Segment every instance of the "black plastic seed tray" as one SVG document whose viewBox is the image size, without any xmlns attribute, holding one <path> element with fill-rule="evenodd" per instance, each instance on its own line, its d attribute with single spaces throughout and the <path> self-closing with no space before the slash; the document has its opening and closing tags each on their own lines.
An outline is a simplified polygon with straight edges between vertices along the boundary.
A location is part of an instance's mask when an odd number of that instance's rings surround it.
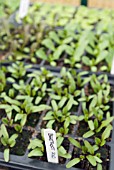
<svg viewBox="0 0 114 170">
<path fill-rule="evenodd" d="M 45 60 L 41 61 L 40 64 L 30 64 L 26 62 L 26 60 L 24 61 L 25 65 L 31 65 L 32 66 L 31 69 L 27 69 L 31 71 L 36 70 L 40 70 L 41 67 L 43 67 L 47 69 L 48 70 L 53 71 L 51 72 L 56 72 L 60 73 L 60 70 L 63 68 L 59 66 L 52 67 L 54 66 L 46 65 L 45 64 Z M 86 71 L 84 72 L 88 72 L 85 74 L 85 78 L 86 77 L 93 74 L 99 75 L 103 74 L 107 74 L 107 75 L 109 79 L 110 82 L 110 79 L 113 83 L 114 79 L 114 75 L 111 74 L 106 72 L 98 72 Z M 8 66 L 12 64 L 14 62 L 2 62 L 1 64 L 0 62 L 0 67 L 3 66 Z M 77 73 L 80 72 L 85 71 L 81 69 L 75 69 Z M 69 67 L 66 67 L 66 69 L 69 69 Z"/>
<path fill-rule="evenodd" d="M 28 170 L 54 170 L 52 169 L 59 170 L 66 170 L 68 169 L 64 166 L 68 163 L 69 159 L 68 161 L 67 158 L 64 164 L 55 164 L 42 161 L 36 159 L 32 159 L 27 157 L 29 151 L 26 148 L 26 151 L 24 155 L 23 156 L 19 156 L 10 154 L 10 160 L 7 164 L 4 160 L 2 151 L 1 153 L 0 151 L 0 165 L 7 166 L 5 167 L 10 167 L 15 169 Z M 112 138 L 110 142 L 107 142 L 106 146 L 109 148 L 110 146 L 109 155 L 109 168 L 106 170 L 114 170 L 113 162 L 114 158 L 114 130 L 112 133 Z M 35 127 L 36 128 L 30 128 L 29 130 L 32 132 L 32 136 L 34 136 L 34 132 L 36 136 L 40 133 L 41 125 L 43 121 L 42 119 L 44 116 L 46 112 L 45 110 L 41 115 L 38 122 Z M 79 126 L 78 122 L 73 128 L 72 132 L 74 133 L 65 136 L 68 138 L 70 136 L 71 136 L 76 139 L 82 139 L 83 141 L 83 137 L 79 137 L 75 134 L 77 134 L 77 130 Z M 78 116 L 82 114 L 82 110 L 81 103 L 80 104 L 78 107 L 77 112 L 73 113 Z M 71 143 L 69 146 L 68 153 L 72 154 L 73 152 L 74 147 Z M 81 170 L 83 169 L 77 168 L 70 168 L 70 170 Z M 112 115 L 114 116 L 114 103 L 113 101 Z M 30 77 L 27 81 L 27 83 L 31 81 L 31 79 Z M 48 99 L 47 103 L 49 106 L 50 100 L 50 99 Z M 29 127 L 24 127 L 25 130 L 28 130 L 28 128 Z M 88 141 L 92 141 L 92 139 L 88 139 Z M 114 97 L 114 90 L 113 92 L 112 91 Z M 113 87 L 114 87 L 114 85 L 111 83 Z M 114 126 L 114 121 L 113 123 L 113 128 Z M 31 138 L 32 140 L 32 137 Z M 20 144 L 21 146 L 21 143 Z"/>
<path fill-rule="evenodd" d="M 46 69 L 51 71 L 54 72 L 58 72 L 59 73 L 62 68 L 63 67 L 58 66 L 54 67 L 49 65 L 45 65 L 45 61 L 44 60 L 39 64 L 32 64 L 32 68 L 33 70 L 38 69 L 39 71 L 41 67 L 47 68 Z M 95 74 L 99 76 L 99 75 L 103 74 L 107 74 L 107 75 L 109 79 L 109 81 L 111 81 L 113 85 L 114 83 L 114 75 L 111 74 L 106 72 L 99 72 L 85 71 L 81 69 L 75 69 L 77 73 L 82 72 L 82 71 L 87 72 L 83 77 L 87 77 L 93 74 Z M 66 67 L 66 69 L 69 69 L 69 67 Z M 27 63 L 25 62 L 25 64 L 29 64 Z"/>
</svg>

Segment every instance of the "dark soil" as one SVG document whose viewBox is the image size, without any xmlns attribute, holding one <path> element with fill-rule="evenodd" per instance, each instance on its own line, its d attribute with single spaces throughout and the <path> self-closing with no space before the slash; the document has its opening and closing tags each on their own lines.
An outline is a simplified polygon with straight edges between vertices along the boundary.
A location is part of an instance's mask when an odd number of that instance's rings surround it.
<svg viewBox="0 0 114 170">
<path fill-rule="evenodd" d="M 21 156 L 25 154 L 27 147 L 29 143 L 29 140 L 32 134 L 30 131 L 23 130 L 23 132 L 18 134 L 18 138 L 16 140 L 16 145 L 14 147 L 10 149 L 10 153 L 16 155 Z M 16 133 L 16 132 L 13 128 L 9 128 L 7 129 L 8 131 L 9 136 L 10 136 Z M 8 148 L 4 146 L 0 143 L 0 151 L 3 152 L 5 148 Z"/>
<path fill-rule="evenodd" d="M 7 95 L 10 89 L 11 89 L 12 85 L 11 83 L 7 82 L 5 88 L 4 86 L 4 91 L 5 91 Z"/>
<path fill-rule="evenodd" d="M 37 124 L 39 120 L 40 116 L 40 114 L 38 113 L 34 113 L 30 114 L 27 118 L 27 121 L 26 126 L 28 126 L 35 127 Z"/>
<path fill-rule="evenodd" d="M 41 64 L 43 60 L 39 58 L 34 56 L 33 59 L 34 57 L 36 61 L 34 63 L 32 62 L 32 58 L 30 58 L 26 59 L 26 63 L 39 64 Z"/>
<path fill-rule="evenodd" d="M 76 133 L 77 136 L 82 137 L 84 133 L 87 133 L 85 132 L 89 131 L 89 129 L 88 125 L 85 121 L 81 121 L 80 123 L 79 121 L 79 125 Z"/>
<path fill-rule="evenodd" d="M 5 117 L 6 114 L 5 113 L 4 109 L 0 109 L 0 120 L 4 117 Z"/>
</svg>

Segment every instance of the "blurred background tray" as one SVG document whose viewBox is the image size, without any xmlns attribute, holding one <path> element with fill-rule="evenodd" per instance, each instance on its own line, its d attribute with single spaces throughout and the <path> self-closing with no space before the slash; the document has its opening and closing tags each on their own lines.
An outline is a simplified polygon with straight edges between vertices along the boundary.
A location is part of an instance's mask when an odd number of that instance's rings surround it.
<svg viewBox="0 0 114 170">
<path fill-rule="evenodd" d="M 55 4 L 53 3 L 58 4 L 56 3 L 61 4 L 66 4 L 67 5 L 68 4 L 73 5 L 77 5 L 75 6 L 80 5 L 80 0 L 56 0 L 58 1 L 54 0 L 31 0 L 31 2 L 46 2 L 47 4 L 47 2 L 51 3 Z"/>
<path fill-rule="evenodd" d="M 92 7 L 103 8 L 114 8 L 114 0 L 88 0 L 88 7 Z"/>
<path fill-rule="evenodd" d="M 87 4 L 88 7 L 104 8 L 114 8 L 114 0 L 56 0 L 58 1 L 52 0 L 31 0 L 31 2 L 40 2 L 38 1 L 42 2 L 46 2 L 47 4 L 47 2 L 51 3 L 55 4 L 53 3 L 64 4 L 68 4 L 78 6 L 81 4 Z"/>
</svg>

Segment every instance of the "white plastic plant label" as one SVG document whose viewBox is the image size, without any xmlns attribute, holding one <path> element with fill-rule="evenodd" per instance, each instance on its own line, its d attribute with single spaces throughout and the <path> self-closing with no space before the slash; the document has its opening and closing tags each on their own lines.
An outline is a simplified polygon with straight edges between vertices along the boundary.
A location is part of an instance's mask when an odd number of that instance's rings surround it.
<svg viewBox="0 0 114 170">
<path fill-rule="evenodd" d="M 44 129 L 44 136 L 46 149 L 48 162 L 54 163 L 58 163 L 58 153 L 57 148 L 56 135 L 55 131 L 51 129 Z"/>
<path fill-rule="evenodd" d="M 30 0 L 22 0 L 20 1 L 19 14 L 19 18 L 21 19 L 25 17 L 27 15 L 30 2 Z"/>
<path fill-rule="evenodd" d="M 114 56 L 113 58 L 111 71 L 111 74 L 114 75 Z"/>
</svg>

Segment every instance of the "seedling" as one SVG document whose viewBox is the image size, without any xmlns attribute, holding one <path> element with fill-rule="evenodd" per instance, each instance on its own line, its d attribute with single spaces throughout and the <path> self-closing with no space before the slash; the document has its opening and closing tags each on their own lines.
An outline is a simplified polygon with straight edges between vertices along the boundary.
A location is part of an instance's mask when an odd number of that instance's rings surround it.
<svg viewBox="0 0 114 170">
<path fill-rule="evenodd" d="M 5 147 L 4 152 L 4 158 L 7 163 L 9 161 L 10 149 L 10 148 L 14 147 L 16 143 L 16 139 L 18 138 L 18 134 L 13 134 L 13 135 L 9 137 L 8 131 L 7 130 L 4 124 L 2 124 L 0 130 L 0 138 L 1 142 L 4 146 Z"/>
</svg>

